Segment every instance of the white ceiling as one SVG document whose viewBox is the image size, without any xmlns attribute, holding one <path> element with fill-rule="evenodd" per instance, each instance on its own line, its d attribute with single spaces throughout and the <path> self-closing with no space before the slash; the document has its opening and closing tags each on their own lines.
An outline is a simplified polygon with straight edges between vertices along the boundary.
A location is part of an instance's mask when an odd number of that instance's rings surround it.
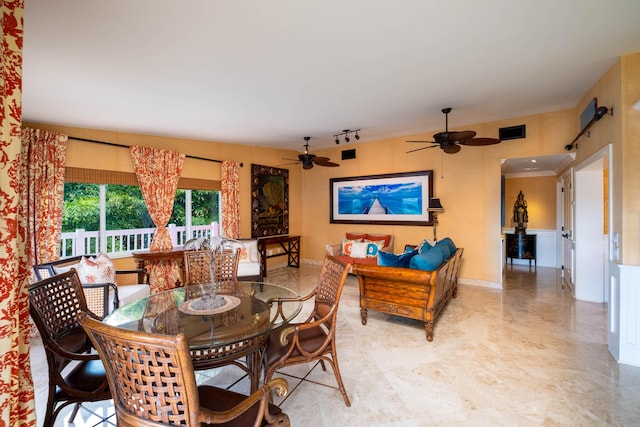
<svg viewBox="0 0 640 427">
<path fill-rule="evenodd" d="M 305 135 L 311 136 L 312 149 L 334 145 L 333 135 L 345 129 L 360 129 L 361 142 L 444 129 L 441 107 L 455 107 L 448 121 L 451 129 L 462 131 L 465 125 L 575 107 L 578 101 L 620 55 L 640 50 L 640 0 L 548 0 L 526 1 L 500 0 L 320 0 L 232 0 L 114 0 L 97 2 L 82 0 L 26 0 L 23 77 L 23 119 L 27 121 L 300 150 Z"/>
</svg>

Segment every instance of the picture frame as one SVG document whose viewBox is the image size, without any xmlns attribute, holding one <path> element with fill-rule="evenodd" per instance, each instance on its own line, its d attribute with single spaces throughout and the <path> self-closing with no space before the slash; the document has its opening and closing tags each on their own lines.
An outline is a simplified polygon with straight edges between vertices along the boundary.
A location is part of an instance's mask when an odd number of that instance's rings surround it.
<svg viewBox="0 0 640 427">
<path fill-rule="evenodd" d="M 255 238 L 267 236 L 285 235 L 289 233 L 289 173 L 288 169 L 251 164 L 251 210 L 252 226 L 251 237 Z"/>
<path fill-rule="evenodd" d="M 428 209 L 429 201 L 433 196 L 433 170 L 428 170 L 411 172 L 330 179 L 330 223 L 357 224 L 416 225 L 422 226 L 432 226 L 432 217 Z"/>
</svg>

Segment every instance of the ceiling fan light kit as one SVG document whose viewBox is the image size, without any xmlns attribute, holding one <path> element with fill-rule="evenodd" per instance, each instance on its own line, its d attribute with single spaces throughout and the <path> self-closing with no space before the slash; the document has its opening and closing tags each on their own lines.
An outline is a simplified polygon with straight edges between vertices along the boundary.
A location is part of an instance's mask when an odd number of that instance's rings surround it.
<svg viewBox="0 0 640 427">
<path fill-rule="evenodd" d="M 298 160 L 293 163 L 302 164 L 304 170 L 312 169 L 314 165 L 326 167 L 338 167 L 339 164 L 330 161 L 330 158 L 326 157 L 320 157 L 313 154 L 309 153 L 309 141 L 312 137 L 306 136 L 304 137 L 305 143 L 305 152 L 298 155 Z M 294 160 L 292 159 L 284 159 L 287 160 Z"/>
<path fill-rule="evenodd" d="M 408 151 L 407 153 L 418 151 L 429 148 L 440 147 L 446 154 L 453 154 L 458 153 L 461 149 L 461 145 L 472 146 L 483 146 L 501 143 L 501 139 L 476 137 L 476 132 L 468 130 L 466 131 L 449 131 L 448 126 L 448 114 L 452 111 L 452 107 L 442 108 L 442 113 L 445 114 L 445 131 L 437 133 L 433 135 L 434 141 L 405 141 L 412 143 L 429 143 L 433 145 Z"/>
<path fill-rule="evenodd" d="M 349 144 L 350 140 L 349 134 L 354 134 L 354 138 L 357 140 L 361 139 L 360 138 L 359 133 L 360 129 L 353 130 L 347 129 L 346 129 L 339 133 L 334 135 L 336 145 L 340 144 L 340 137 L 344 135 L 344 141 Z"/>
</svg>

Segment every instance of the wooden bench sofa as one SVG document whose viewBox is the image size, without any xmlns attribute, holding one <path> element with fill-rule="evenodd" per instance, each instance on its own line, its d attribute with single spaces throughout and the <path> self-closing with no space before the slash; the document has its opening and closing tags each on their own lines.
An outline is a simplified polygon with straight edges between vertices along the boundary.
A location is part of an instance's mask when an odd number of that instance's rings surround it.
<svg viewBox="0 0 640 427">
<path fill-rule="evenodd" d="M 360 297 L 361 321 L 364 326 L 367 322 L 367 313 L 369 309 L 384 313 L 415 319 L 425 322 L 426 336 L 427 341 L 433 341 L 434 323 L 436 318 L 450 299 L 457 297 L 457 280 L 463 249 L 458 247 L 436 270 L 432 271 L 421 270 L 410 268 L 381 266 L 365 264 L 354 264 L 353 273 L 357 275 L 359 281 Z"/>
</svg>

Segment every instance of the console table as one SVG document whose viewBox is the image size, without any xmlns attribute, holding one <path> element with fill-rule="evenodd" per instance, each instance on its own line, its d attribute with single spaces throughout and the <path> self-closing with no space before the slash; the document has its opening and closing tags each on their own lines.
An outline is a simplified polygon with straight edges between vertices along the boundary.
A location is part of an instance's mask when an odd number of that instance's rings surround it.
<svg viewBox="0 0 640 427">
<path fill-rule="evenodd" d="M 174 247 L 170 250 L 158 251 L 151 251 L 147 250 L 138 252 L 133 252 L 132 255 L 136 263 L 137 268 L 148 272 L 148 265 L 161 261 L 175 260 L 179 268 L 181 277 L 184 277 L 183 252 L 184 252 L 182 247 Z M 181 286 L 181 281 L 179 280 L 176 286 Z"/>
<path fill-rule="evenodd" d="M 505 262 L 507 262 L 507 258 L 511 258 L 511 264 L 513 264 L 513 259 L 525 259 L 529 260 L 529 266 L 531 266 L 531 261 L 534 260 L 534 266 L 536 266 L 536 234 L 505 234 L 506 240 L 506 251 Z"/>
<path fill-rule="evenodd" d="M 267 276 L 267 258 L 270 258 L 287 255 L 288 257 L 288 266 L 298 268 L 300 264 L 300 236 L 278 236 L 262 237 L 258 238 L 258 249 L 260 253 L 261 269 L 262 278 Z M 273 245 L 277 245 L 285 251 L 268 255 L 267 251 L 267 247 Z"/>
</svg>

